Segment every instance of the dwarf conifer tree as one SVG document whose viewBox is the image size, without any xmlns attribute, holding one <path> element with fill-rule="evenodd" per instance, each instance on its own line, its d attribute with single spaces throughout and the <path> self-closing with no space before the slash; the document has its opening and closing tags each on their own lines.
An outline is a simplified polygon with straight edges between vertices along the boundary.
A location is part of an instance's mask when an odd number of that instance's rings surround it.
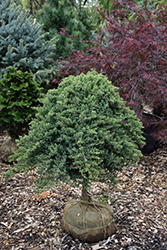
<svg viewBox="0 0 167 250">
<path fill-rule="evenodd" d="M 73 180 L 74 185 L 83 183 L 83 195 L 87 189 L 91 181 L 99 181 L 111 184 L 114 182 L 115 174 L 115 170 L 121 170 L 124 163 L 133 162 L 137 161 L 142 154 L 138 149 L 138 145 L 143 146 L 143 139 L 141 130 L 142 124 L 132 110 L 126 106 L 125 101 L 119 96 L 118 89 L 109 82 L 106 77 L 93 71 L 87 73 L 87 75 L 82 74 L 76 77 L 72 76 L 66 78 L 59 84 L 58 89 L 49 90 L 46 98 L 41 100 L 43 105 L 37 108 L 36 118 L 30 123 L 30 129 L 29 134 L 17 141 L 19 148 L 15 153 L 13 159 L 17 160 L 16 167 L 18 170 L 23 169 L 27 171 L 36 166 L 40 175 L 38 186 L 42 188 L 47 188 L 56 182 Z"/>
<path fill-rule="evenodd" d="M 39 31 L 41 27 L 39 24 L 30 17 L 28 18 L 25 12 L 24 12 L 18 7 L 13 3 L 6 0 L 0 0 L 0 73 L 2 74 L 7 67 L 12 66 L 24 72 L 30 72 L 35 73 L 40 70 L 40 71 L 44 70 L 50 66 L 52 59 L 52 55 L 53 43 L 44 42 L 44 35 L 40 35 Z"/>
</svg>

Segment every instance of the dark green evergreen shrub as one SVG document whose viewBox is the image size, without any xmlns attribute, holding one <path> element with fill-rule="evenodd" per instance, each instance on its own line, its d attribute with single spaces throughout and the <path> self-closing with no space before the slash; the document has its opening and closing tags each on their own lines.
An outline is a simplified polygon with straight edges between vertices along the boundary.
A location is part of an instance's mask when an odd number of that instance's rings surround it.
<svg viewBox="0 0 167 250">
<path fill-rule="evenodd" d="M 44 35 L 40 35 L 40 31 L 41 27 L 37 22 L 30 17 L 28 18 L 25 12 L 24 12 L 18 7 L 14 4 L 4 0 L 4 1 L 0 0 L 0 73 L 2 74 L 7 67 L 12 66 L 24 72 L 28 71 L 34 74 L 38 71 L 45 71 L 46 73 L 46 68 L 50 67 L 52 61 L 52 57 L 53 43 L 44 41 Z"/>
<path fill-rule="evenodd" d="M 83 184 L 83 196 L 87 196 L 87 189 L 91 181 L 100 181 L 112 184 L 114 180 L 116 170 L 121 170 L 123 163 L 136 162 L 142 154 L 138 149 L 137 144 L 141 146 L 144 144 L 141 130 L 142 124 L 134 113 L 119 96 L 118 89 L 109 82 L 106 77 L 95 72 L 88 72 L 87 75 L 82 74 L 76 77 L 72 76 L 66 78 L 59 84 L 58 89 L 49 90 L 46 98 L 41 100 L 43 105 L 37 108 L 36 116 L 30 124 L 30 128 L 29 135 L 26 135 L 16 142 L 19 148 L 15 153 L 13 159 L 17 160 L 16 167 L 18 171 L 22 169 L 29 171 L 34 166 L 36 166 L 40 175 L 38 186 L 41 188 L 46 188 L 58 182 L 73 180 L 73 185 Z"/>
<path fill-rule="evenodd" d="M 57 59 L 62 56 L 65 57 L 69 56 L 70 52 L 74 49 L 79 50 L 85 50 L 89 46 L 82 40 L 91 40 L 93 36 L 93 30 L 95 30 L 95 22 L 90 9 L 83 6 L 81 8 L 81 4 L 79 2 L 74 4 L 74 1 L 62 0 L 47 0 L 42 9 L 37 12 L 37 20 L 43 25 L 42 32 L 49 32 L 45 39 L 49 40 L 56 37 L 57 39 L 54 58 Z"/>
<path fill-rule="evenodd" d="M 35 112 L 36 111 L 31 108 L 39 104 L 38 98 L 42 98 L 44 96 L 40 94 L 41 90 L 36 82 L 32 80 L 34 74 L 27 72 L 23 72 L 13 67 L 9 67 L 3 77 L 0 81 L 0 127 L 1 127 L 7 130 L 9 135 L 14 139 L 18 138 L 22 134 L 27 132 L 28 124 L 34 116 Z"/>
</svg>

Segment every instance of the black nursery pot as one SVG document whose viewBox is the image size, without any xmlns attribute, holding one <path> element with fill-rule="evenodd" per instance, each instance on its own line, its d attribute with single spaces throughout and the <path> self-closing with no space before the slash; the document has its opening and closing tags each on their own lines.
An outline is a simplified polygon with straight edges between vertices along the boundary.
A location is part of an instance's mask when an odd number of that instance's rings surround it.
<svg viewBox="0 0 167 250">
<path fill-rule="evenodd" d="M 147 155 L 154 151 L 156 144 L 157 141 L 156 138 L 153 137 L 153 133 L 158 133 L 158 127 L 161 121 L 162 123 L 163 119 L 160 117 L 156 115 L 143 112 L 143 116 L 144 115 L 153 119 L 157 121 L 155 121 L 150 123 L 148 128 L 144 129 L 143 130 L 143 136 L 144 136 L 146 140 L 146 144 L 142 149 L 141 147 L 141 152 L 145 155 Z"/>
</svg>

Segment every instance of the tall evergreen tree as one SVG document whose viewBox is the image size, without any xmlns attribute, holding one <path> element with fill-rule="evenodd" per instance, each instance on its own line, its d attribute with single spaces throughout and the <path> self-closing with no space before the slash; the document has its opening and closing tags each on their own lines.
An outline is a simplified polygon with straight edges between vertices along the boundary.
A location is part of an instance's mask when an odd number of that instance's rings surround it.
<svg viewBox="0 0 167 250">
<path fill-rule="evenodd" d="M 52 59 L 53 42 L 48 43 L 44 41 L 44 35 L 39 34 L 41 26 L 34 20 L 30 17 L 27 17 L 26 13 L 14 4 L 4 0 L 0 0 L 0 46 L 0 73 L 2 74 L 5 69 L 10 66 L 13 66 L 20 70 L 35 73 L 44 70 L 50 66 Z"/>
<path fill-rule="evenodd" d="M 39 10 L 37 14 L 37 18 L 40 23 L 43 24 L 43 32 L 48 32 L 48 35 L 46 37 L 48 40 L 54 37 L 58 38 L 57 39 L 55 55 L 56 59 L 62 56 L 67 57 L 72 49 L 83 50 L 88 46 L 82 40 L 91 40 L 92 38 L 93 31 L 95 27 L 93 20 L 90 18 L 91 14 L 90 9 L 83 6 L 80 2 L 77 6 L 76 1 L 58 0 L 47 0 L 44 5 L 43 9 Z"/>
</svg>

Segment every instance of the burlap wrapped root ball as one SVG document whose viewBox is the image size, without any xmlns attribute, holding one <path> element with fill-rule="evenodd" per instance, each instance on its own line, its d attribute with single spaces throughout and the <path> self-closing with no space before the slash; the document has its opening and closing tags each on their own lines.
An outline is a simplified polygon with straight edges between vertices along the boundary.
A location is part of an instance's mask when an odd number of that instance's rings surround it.
<svg viewBox="0 0 167 250">
<path fill-rule="evenodd" d="M 112 209 L 108 204 L 104 204 L 96 201 L 86 202 L 88 201 L 80 200 L 76 201 L 72 200 L 72 201 L 67 202 L 66 207 L 65 205 L 62 221 L 62 228 L 63 228 L 65 232 L 70 233 L 73 237 L 78 239 L 83 242 L 87 242 L 91 243 L 106 239 L 107 238 L 116 232 L 116 226 L 114 222 L 113 214 L 113 210 Z"/>
</svg>

